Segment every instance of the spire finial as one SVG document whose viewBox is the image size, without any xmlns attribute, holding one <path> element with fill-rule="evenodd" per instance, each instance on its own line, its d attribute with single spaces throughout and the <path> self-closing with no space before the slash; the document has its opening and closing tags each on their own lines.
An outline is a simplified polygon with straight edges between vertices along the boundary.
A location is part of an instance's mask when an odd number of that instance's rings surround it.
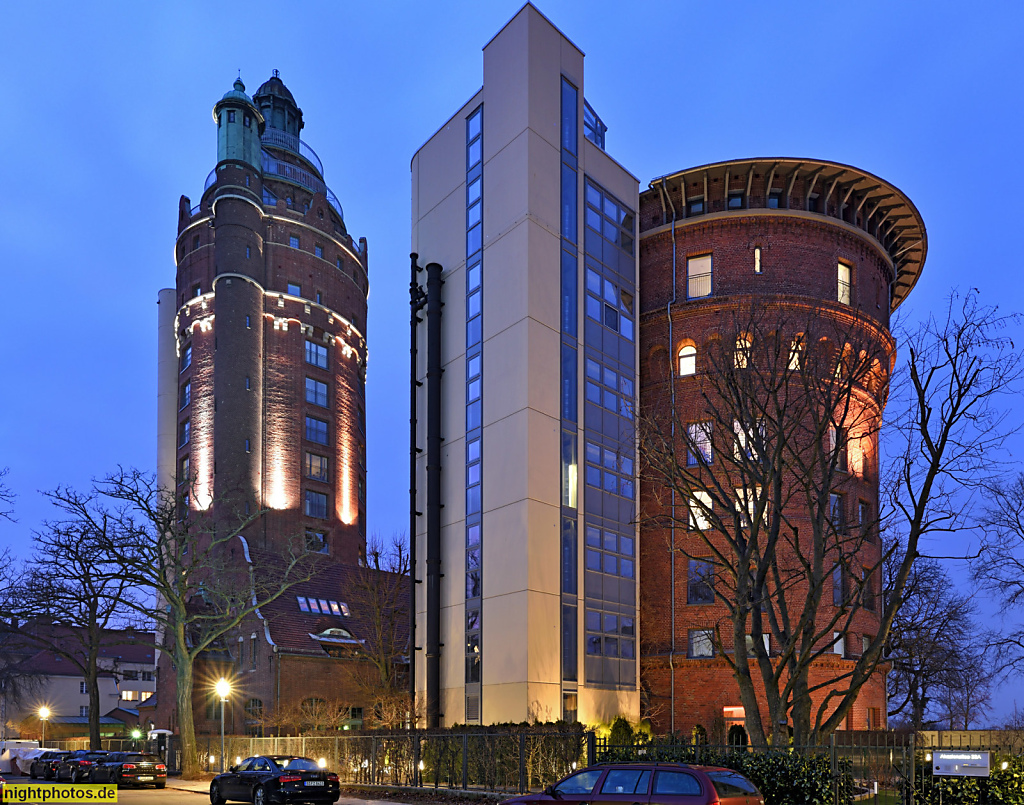
<svg viewBox="0 0 1024 805">
<path fill-rule="evenodd" d="M 279 71 L 278 69 L 274 69 L 273 72 L 273 77 L 278 78 L 279 76 Z"/>
</svg>

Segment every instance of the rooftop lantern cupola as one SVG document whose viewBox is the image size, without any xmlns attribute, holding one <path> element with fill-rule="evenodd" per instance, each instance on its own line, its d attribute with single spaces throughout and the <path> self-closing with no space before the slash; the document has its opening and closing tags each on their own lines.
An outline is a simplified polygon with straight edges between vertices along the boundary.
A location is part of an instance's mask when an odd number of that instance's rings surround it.
<svg viewBox="0 0 1024 805">
<path fill-rule="evenodd" d="M 259 171 L 261 167 L 261 136 L 265 127 L 264 116 L 245 92 L 245 87 L 240 78 L 234 82 L 232 90 L 226 93 L 213 109 L 213 116 L 218 128 L 218 164 L 227 161 L 235 161 L 244 163 Z"/>
<path fill-rule="evenodd" d="M 298 137 L 303 127 L 302 111 L 296 104 L 293 96 L 279 77 L 279 71 L 275 69 L 271 78 L 261 85 L 252 98 L 260 109 L 270 128 L 281 130 Z"/>
</svg>

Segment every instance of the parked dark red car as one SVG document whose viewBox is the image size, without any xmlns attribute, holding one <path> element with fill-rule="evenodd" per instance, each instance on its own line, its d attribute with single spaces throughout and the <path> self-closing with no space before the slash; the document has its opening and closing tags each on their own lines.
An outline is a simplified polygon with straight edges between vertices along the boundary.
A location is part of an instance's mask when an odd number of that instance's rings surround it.
<svg viewBox="0 0 1024 805">
<path fill-rule="evenodd" d="M 740 773 L 725 768 L 666 762 L 651 763 L 600 764 L 581 770 L 546 788 L 544 792 L 507 799 L 501 805 L 530 805 L 556 802 L 560 805 L 714 805 L 764 805 L 763 797 L 756 787 Z"/>
</svg>

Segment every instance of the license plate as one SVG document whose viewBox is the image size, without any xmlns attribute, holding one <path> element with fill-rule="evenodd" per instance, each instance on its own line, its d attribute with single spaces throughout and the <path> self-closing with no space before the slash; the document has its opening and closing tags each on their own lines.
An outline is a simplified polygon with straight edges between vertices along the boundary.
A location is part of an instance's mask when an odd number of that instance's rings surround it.
<svg viewBox="0 0 1024 805">
<path fill-rule="evenodd" d="M 304 785 L 309 786 L 324 786 L 324 782 L 322 781 L 305 781 Z"/>
<path fill-rule="evenodd" d="M 154 779 L 153 776 L 140 776 L 136 778 L 139 781 L 151 781 Z"/>
</svg>

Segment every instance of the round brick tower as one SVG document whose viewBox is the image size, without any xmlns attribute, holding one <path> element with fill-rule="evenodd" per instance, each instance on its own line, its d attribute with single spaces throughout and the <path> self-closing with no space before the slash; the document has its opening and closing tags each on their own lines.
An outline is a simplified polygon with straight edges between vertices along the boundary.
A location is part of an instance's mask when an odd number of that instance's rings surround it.
<svg viewBox="0 0 1024 805">
<path fill-rule="evenodd" d="M 365 550 L 365 416 L 366 318 L 368 285 L 366 240 L 355 241 L 346 230 L 341 206 L 326 184 L 320 158 L 300 137 L 303 114 L 276 72 L 250 99 L 240 79 L 214 107 L 218 155 L 198 206 L 181 197 L 176 247 L 177 280 L 174 298 L 162 291 L 160 302 L 176 310 L 171 333 L 168 312 L 162 308 L 161 367 L 173 347 L 178 355 L 176 372 L 161 368 L 160 482 L 175 486 L 192 510 L 206 512 L 215 521 L 231 522 L 264 511 L 245 531 L 251 545 L 278 552 L 298 546 L 330 554 L 335 561 L 357 563 Z M 173 454 L 167 418 L 174 409 Z"/>
<path fill-rule="evenodd" d="M 653 181 L 640 198 L 640 293 L 641 421 L 660 430 L 677 451 L 680 483 L 642 483 L 641 576 L 646 591 L 641 609 L 642 675 L 648 710 L 658 730 L 707 729 L 711 743 L 723 742 L 744 725 L 745 710 L 732 663 L 737 639 L 745 638 L 762 719 L 768 715 L 756 657 L 778 666 L 781 642 L 773 631 L 782 615 L 772 585 L 788 587 L 790 598 L 807 602 L 809 590 L 819 597 L 811 625 L 816 655 L 809 678 L 812 717 L 833 711 L 834 702 L 821 706 L 830 690 L 840 690 L 878 633 L 881 604 L 877 440 L 895 351 L 888 329 L 890 314 L 906 298 L 923 268 L 927 245 L 924 223 L 911 201 L 893 185 L 857 168 L 818 160 L 760 159 L 730 161 L 688 169 Z M 773 450 L 770 433 L 789 415 L 790 436 L 774 435 L 793 455 L 778 465 L 792 468 L 790 478 L 776 478 L 780 496 L 765 504 L 765 525 L 774 504 L 780 512 L 778 567 L 793 567 L 791 581 L 768 580 L 760 590 L 767 599 L 757 604 L 749 580 L 729 579 L 729 535 L 750 526 L 747 501 L 761 493 L 761 481 L 744 472 L 771 459 L 756 452 Z M 884 664 L 869 677 L 840 726 L 849 730 L 885 727 Z M 749 599 L 762 627 L 756 635 L 733 627 L 723 597 Z M 808 504 L 798 464 L 808 478 L 825 479 L 817 507 Z M 822 543 L 820 572 L 799 569 L 817 536 Z M 726 539 L 713 536 L 716 522 Z M 760 432 L 765 444 L 752 447 Z"/>
</svg>

